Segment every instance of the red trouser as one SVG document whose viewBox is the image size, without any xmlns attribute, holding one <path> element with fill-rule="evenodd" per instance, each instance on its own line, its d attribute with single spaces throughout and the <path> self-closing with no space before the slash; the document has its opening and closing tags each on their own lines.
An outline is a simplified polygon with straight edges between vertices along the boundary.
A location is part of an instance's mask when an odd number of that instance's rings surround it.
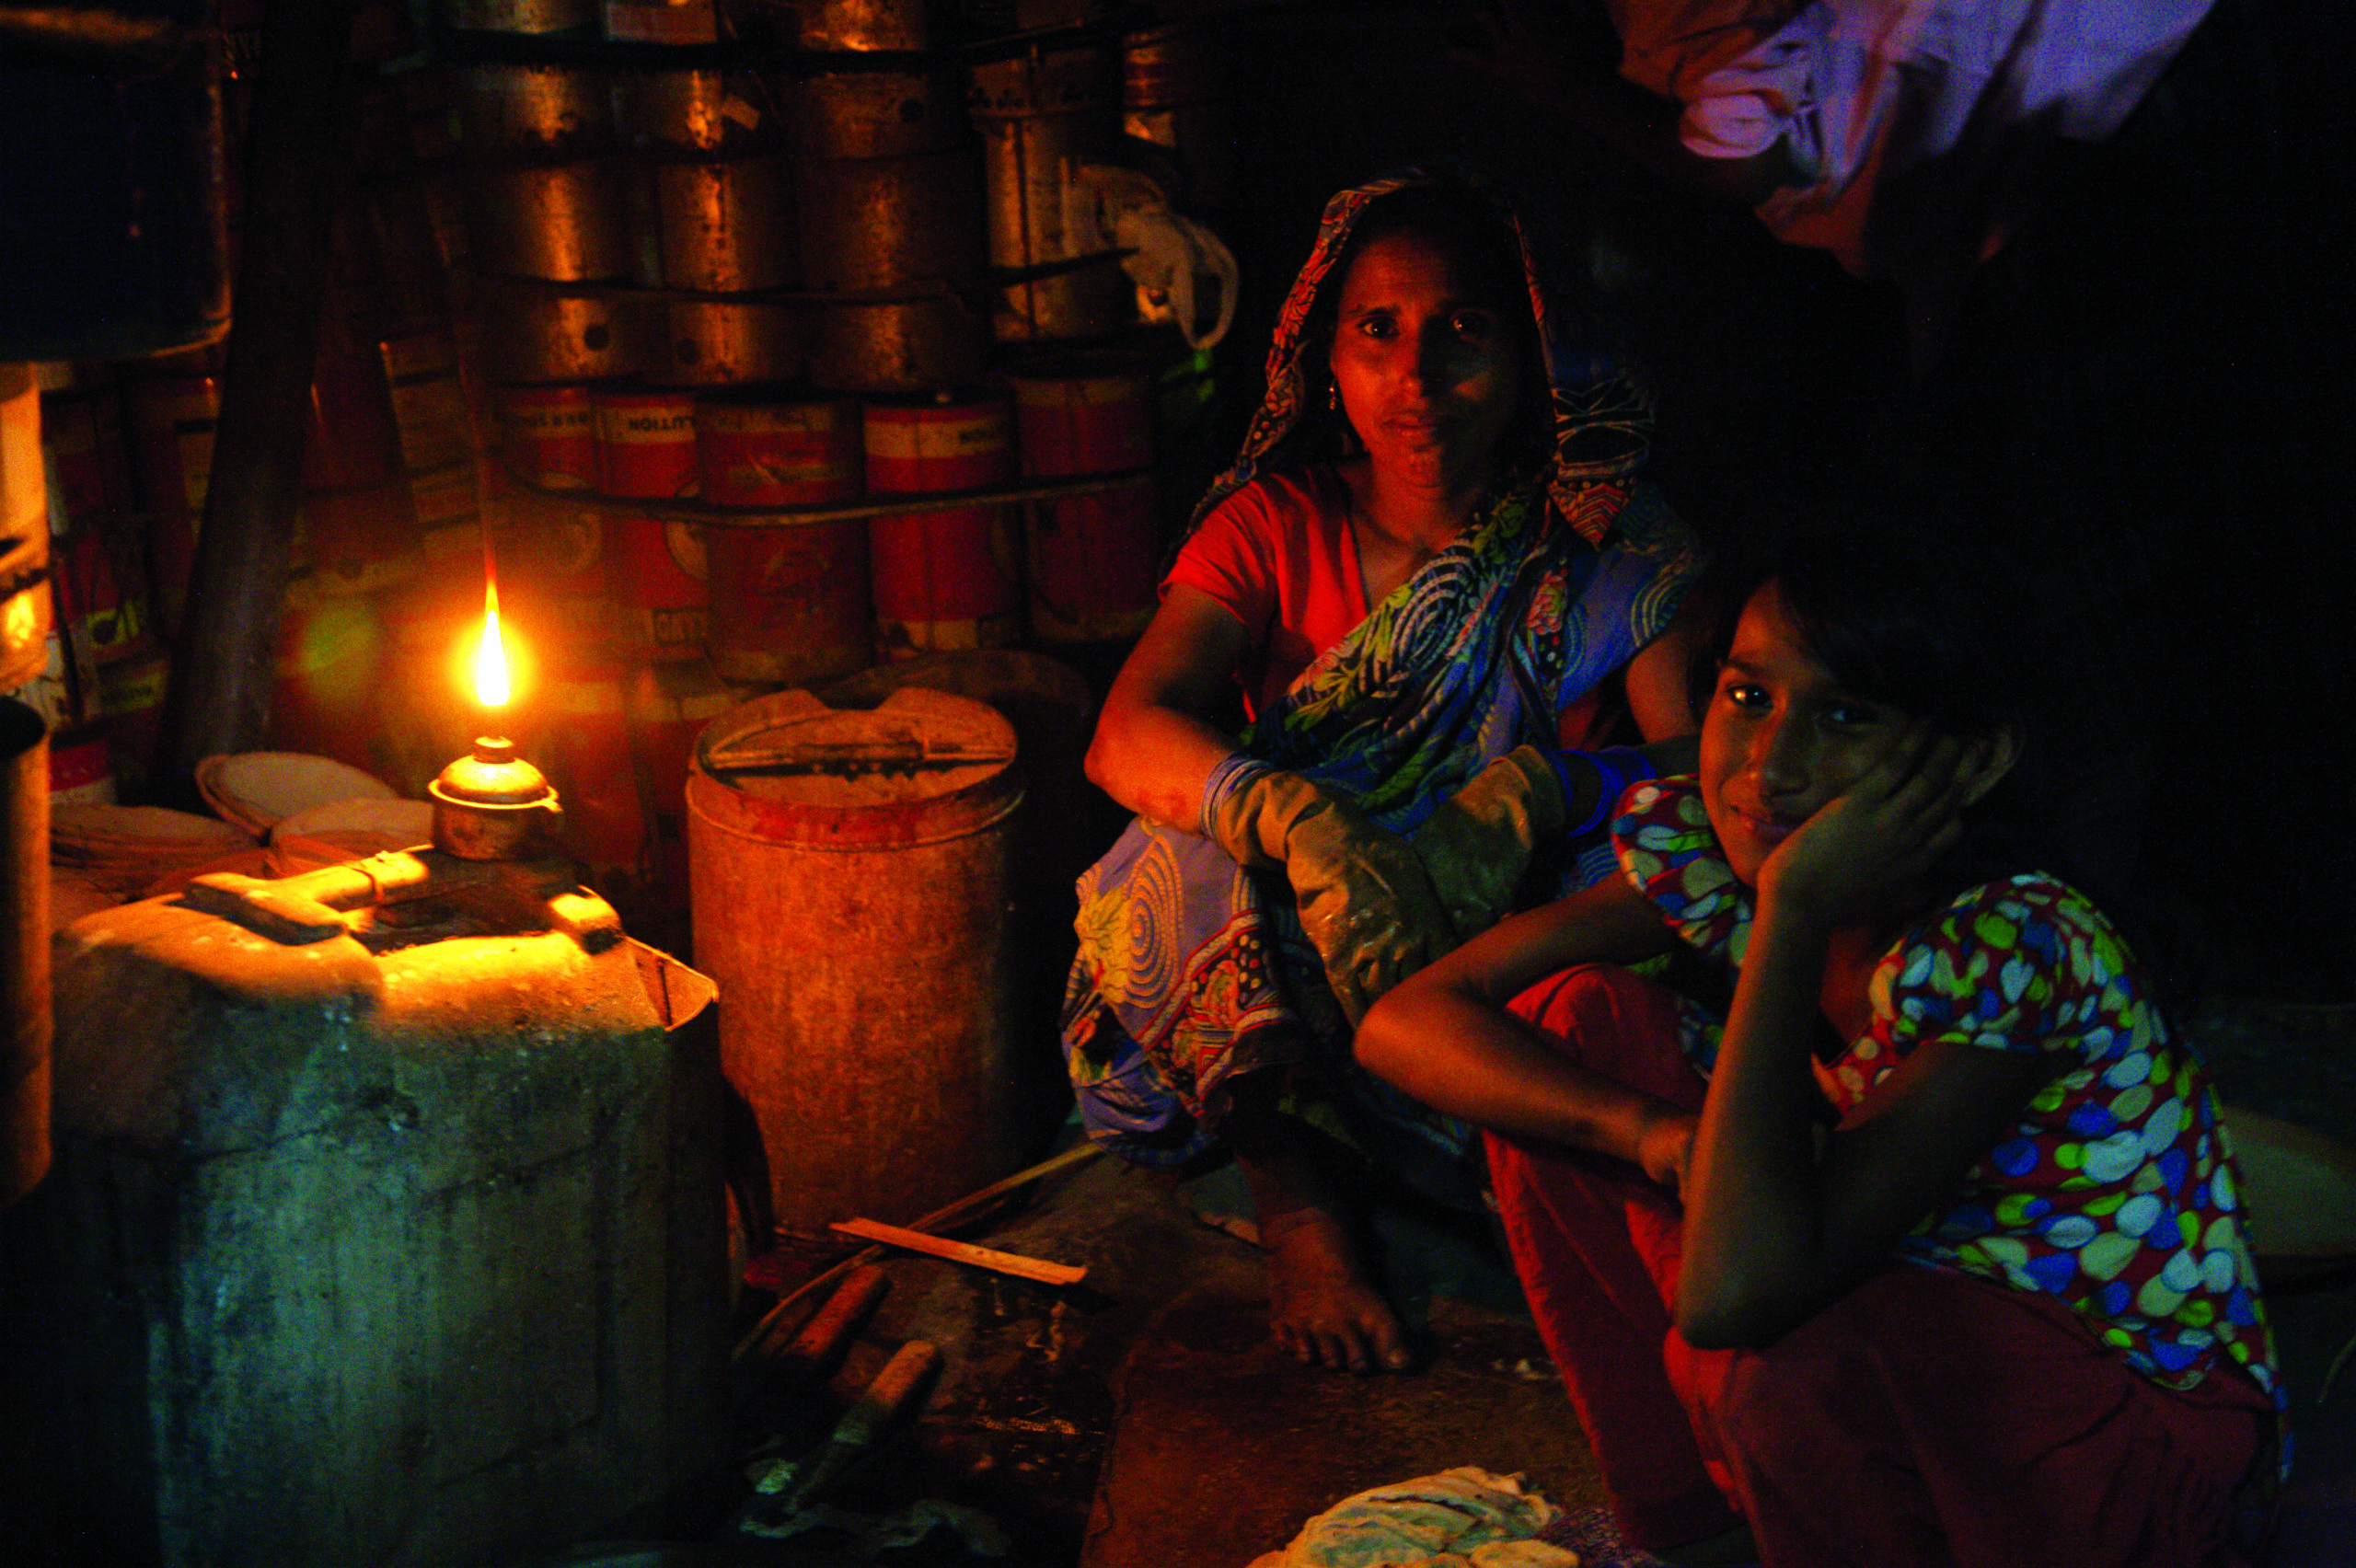
<svg viewBox="0 0 2356 1568">
<path fill-rule="evenodd" d="M 2238 1563 L 2226 1543 L 2235 1492 L 2271 1428 L 2271 1404 L 2246 1376 L 2220 1371 L 2187 1395 L 2167 1392 L 2133 1371 L 2062 1303 L 1955 1274 L 1902 1263 L 1870 1278 L 1763 1350 L 1697 1351 L 1674 1332 L 1670 1312 L 1681 1252 L 1682 1209 L 1633 1164 L 1489 1135 L 1487 1144 L 1496 1194 L 1526 1296 L 1593 1446 L 1620 1529 L 1633 1542 L 1659 1551 L 1748 1523 L 1770 1568 L 2130 1568 Z M 1672 994 L 1618 969 L 1570 970 L 1529 990 L 1513 1006 L 1586 1065 L 1663 1100 L 1698 1112 L 1705 1088 L 1680 1051 Z"/>
</svg>

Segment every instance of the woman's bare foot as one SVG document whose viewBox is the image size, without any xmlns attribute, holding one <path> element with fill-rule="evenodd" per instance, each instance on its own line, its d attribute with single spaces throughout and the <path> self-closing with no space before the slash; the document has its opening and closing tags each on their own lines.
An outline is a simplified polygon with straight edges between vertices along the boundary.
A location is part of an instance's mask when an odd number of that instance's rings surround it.
<svg viewBox="0 0 2356 1568">
<path fill-rule="evenodd" d="M 1301 1363 L 1362 1374 L 1374 1369 L 1404 1370 L 1413 1361 L 1403 1327 L 1383 1296 L 1367 1280 L 1346 1228 L 1334 1215 L 1313 1205 L 1262 1220 L 1261 1238 L 1269 1253 L 1271 1335 Z"/>
</svg>

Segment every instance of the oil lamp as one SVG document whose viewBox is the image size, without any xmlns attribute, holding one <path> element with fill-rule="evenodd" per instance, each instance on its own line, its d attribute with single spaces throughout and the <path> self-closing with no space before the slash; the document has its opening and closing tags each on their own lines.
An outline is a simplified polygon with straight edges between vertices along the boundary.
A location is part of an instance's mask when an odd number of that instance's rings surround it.
<svg viewBox="0 0 2356 1568">
<path fill-rule="evenodd" d="M 562 813 L 556 791 L 537 767 L 518 756 L 512 740 L 488 732 L 476 738 L 470 753 L 451 762 L 428 787 L 433 801 L 433 841 L 436 847 L 454 857 L 470 860 L 525 859 L 554 853 Z M 483 630 L 475 662 L 476 697 L 491 722 L 511 699 L 511 683 L 499 615 L 496 576 L 487 561 Z"/>
</svg>

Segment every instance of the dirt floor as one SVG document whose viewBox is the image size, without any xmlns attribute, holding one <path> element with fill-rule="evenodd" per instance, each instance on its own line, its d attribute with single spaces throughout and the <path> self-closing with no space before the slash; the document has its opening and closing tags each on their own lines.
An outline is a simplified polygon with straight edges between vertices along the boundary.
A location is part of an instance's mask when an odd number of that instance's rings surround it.
<svg viewBox="0 0 2356 1568">
<path fill-rule="evenodd" d="M 671 1564 L 1010 1562 L 1035 1568 L 1235 1568 L 1284 1545 L 1309 1517 L 1354 1492 L 1465 1464 L 1514 1474 L 1569 1511 L 1601 1502 L 1591 1457 L 1535 1335 L 1481 1238 L 1437 1228 L 1413 1213 L 1387 1213 L 1381 1233 L 1394 1292 L 1421 1334 L 1425 1360 L 1409 1375 L 1357 1378 L 1303 1369 L 1267 1345 L 1259 1250 L 1199 1218 L 1171 1180 L 1100 1158 L 1037 1184 L 1022 1205 L 967 1234 L 992 1248 L 1088 1268 L 1081 1284 L 1059 1289 L 931 1258 L 898 1255 L 883 1263 L 890 1286 L 834 1375 L 745 1434 L 787 1456 L 814 1452 L 832 1423 L 911 1338 L 939 1345 L 943 1364 L 919 1414 L 834 1493 L 830 1526 L 776 1539 L 745 1535 L 741 1521 L 776 1513 L 758 1494 L 692 1545 L 586 1548 L 570 1561 L 621 1568 Z M 2294 1394 L 2301 1448 L 2267 1568 L 2330 1568 L 2356 1562 L 2356 1366 L 2333 1367 L 2356 1332 L 2356 1271 L 2281 1275 L 2270 1293 Z M 2210 1007 L 2196 1024 L 2232 1100 L 2346 1135 L 2356 1102 L 2356 1007 L 2246 1001 Z"/>
</svg>

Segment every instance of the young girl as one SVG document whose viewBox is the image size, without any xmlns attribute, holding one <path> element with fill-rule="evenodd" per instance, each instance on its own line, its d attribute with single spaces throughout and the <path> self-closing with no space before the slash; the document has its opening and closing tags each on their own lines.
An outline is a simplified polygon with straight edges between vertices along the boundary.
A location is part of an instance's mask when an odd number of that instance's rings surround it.
<svg viewBox="0 0 2356 1568">
<path fill-rule="evenodd" d="M 2024 744 L 2000 663 L 1975 643 L 1958 581 L 1866 540 L 1794 549 L 1738 596 L 1704 713 L 1699 776 L 1634 786 L 1612 829 L 1625 876 L 1509 922 L 1411 977 L 1365 1018 L 1357 1058 L 1418 1100 L 1485 1127 L 1496 1194 L 1526 1293 L 1588 1433 L 1623 1534 L 1675 1562 L 1761 1559 L 1772 1568 L 2233 1563 L 2236 1492 L 2280 1459 L 2282 1394 L 2237 1205 L 2235 1173 L 2204 1069 L 2173 1037 L 2119 933 L 2079 890 L 2007 852 L 1993 810 Z M 1621 967 L 1683 946 L 1736 973 L 1722 1015 Z"/>
</svg>

